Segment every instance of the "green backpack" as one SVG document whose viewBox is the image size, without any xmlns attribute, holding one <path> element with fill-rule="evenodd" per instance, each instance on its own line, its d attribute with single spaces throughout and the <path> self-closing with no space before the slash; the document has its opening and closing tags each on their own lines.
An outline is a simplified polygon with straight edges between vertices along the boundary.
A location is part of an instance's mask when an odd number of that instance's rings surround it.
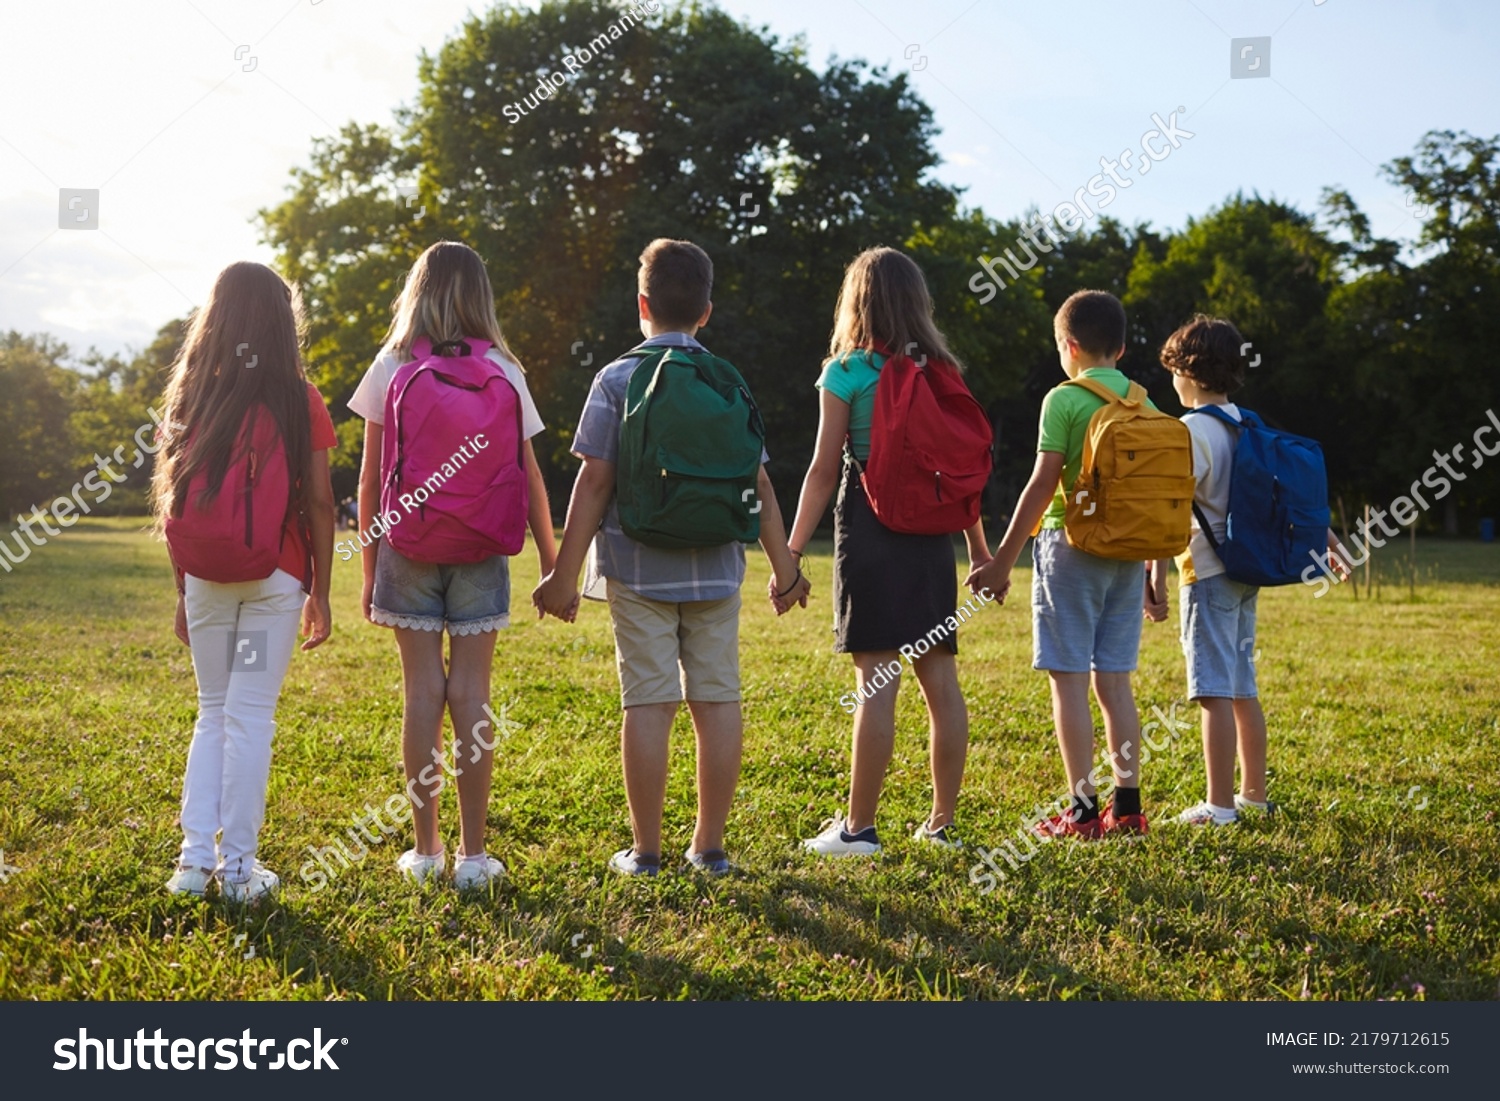
<svg viewBox="0 0 1500 1101">
<path fill-rule="evenodd" d="M 765 425 L 742 377 L 732 365 L 700 348 L 673 347 L 636 349 L 641 357 L 629 380 L 624 407 L 617 470 L 617 504 L 623 532 L 646 546 L 668 549 L 702 548 L 759 540 L 758 473 L 763 452 Z"/>
</svg>

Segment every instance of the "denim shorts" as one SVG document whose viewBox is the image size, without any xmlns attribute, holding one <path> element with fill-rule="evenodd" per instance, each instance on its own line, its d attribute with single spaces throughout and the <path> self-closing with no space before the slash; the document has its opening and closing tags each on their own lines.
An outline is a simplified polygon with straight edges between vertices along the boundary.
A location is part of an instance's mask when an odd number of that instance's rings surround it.
<svg viewBox="0 0 1500 1101">
<path fill-rule="evenodd" d="M 1257 652 L 1255 642 L 1258 587 L 1238 583 L 1220 574 L 1181 587 L 1181 638 L 1187 666 L 1189 699 L 1214 698 L 1244 699 L 1257 697 L 1255 661 Z"/>
<path fill-rule="evenodd" d="M 500 554 L 473 564 L 443 565 L 417 562 L 400 555 L 383 539 L 378 547 L 371 615 L 372 622 L 391 627 L 440 632 L 446 628 L 452 636 L 473 635 L 508 627 L 510 590 L 507 558 Z"/>
<path fill-rule="evenodd" d="M 1143 562 L 1108 560 L 1071 547 L 1062 529 L 1042 529 L 1034 539 L 1033 626 L 1035 669 L 1064 673 L 1124 673 L 1136 670 L 1142 626 L 1146 574 Z"/>
</svg>

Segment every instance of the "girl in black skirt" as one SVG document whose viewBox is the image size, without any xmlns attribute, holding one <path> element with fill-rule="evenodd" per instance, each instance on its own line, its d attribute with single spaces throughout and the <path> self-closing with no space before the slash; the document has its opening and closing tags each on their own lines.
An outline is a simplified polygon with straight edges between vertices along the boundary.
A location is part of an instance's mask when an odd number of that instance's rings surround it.
<svg viewBox="0 0 1500 1101">
<path fill-rule="evenodd" d="M 951 827 L 969 740 L 967 713 L 955 670 L 957 581 L 951 537 L 944 535 L 917 535 L 892 532 L 874 515 L 860 481 L 860 470 L 868 457 L 876 388 L 886 356 L 876 349 L 904 349 L 921 364 L 928 358 L 962 367 L 933 323 L 930 294 L 918 265 L 900 251 L 882 247 L 861 253 L 846 270 L 828 356 L 818 381 L 822 413 L 815 452 L 803 485 L 789 546 L 799 559 L 835 492 L 835 651 L 852 654 L 857 688 L 838 702 L 854 715 L 852 776 L 847 815 L 836 817 L 804 845 L 816 854 L 832 856 L 871 854 L 881 851 L 875 825 L 877 804 L 894 745 L 896 699 L 903 668 L 914 670 L 929 713 L 933 790 L 932 812 L 915 833 L 916 840 L 958 846 Z M 972 569 L 990 559 L 981 520 L 964 532 Z"/>
</svg>

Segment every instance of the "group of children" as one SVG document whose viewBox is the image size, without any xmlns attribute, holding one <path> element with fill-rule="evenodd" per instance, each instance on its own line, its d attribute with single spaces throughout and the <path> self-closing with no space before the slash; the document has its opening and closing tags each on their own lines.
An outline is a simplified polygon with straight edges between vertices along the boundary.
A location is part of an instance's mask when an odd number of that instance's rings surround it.
<svg viewBox="0 0 1500 1101">
<path fill-rule="evenodd" d="M 458 888 L 486 887 L 506 872 L 484 845 L 493 742 L 483 739 L 497 631 L 510 623 L 509 553 L 465 554 L 462 561 L 423 561 L 392 546 L 392 523 L 420 524 L 381 507 L 405 460 L 384 433 L 422 355 L 474 353 L 514 390 L 517 485 L 543 576 L 531 597 L 537 613 L 573 622 L 583 597 L 607 601 L 616 645 L 623 715 L 621 750 L 633 841 L 607 862 L 620 875 L 655 876 L 663 866 L 662 822 L 671 727 L 685 700 L 697 740 L 697 820 L 683 858 L 687 866 L 715 875 L 731 870 L 723 834 L 740 772 L 743 724 L 738 645 L 745 544 L 652 545 L 628 533 L 618 493 L 623 428 L 643 400 L 632 381 L 644 361 L 700 362 L 708 354 L 696 337 L 712 316 L 712 261 L 692 242 L 659 239 L 641 254 L 637 300 L 643 343 L 595 375 L 571 445 L 580 465 L 559 547 L 530 439 L 543 429 L 520 365 L 503 340 L 484 263 L 464 244 L 433 244 L 409 272 L 384 344 L 348 404 L 366 422 L 359 499 L 365 619 L 394 630 L 403 672 L 402 749 L 416 837 L 397 867 L 416 882 L 449 874 L 436 800 L 445 716 L 453 723 L 460 830 L 451 878 Z M 177 635 L 191 647 L 200 703 L 182 792 L 182 847 L 169 890 L 251 902 L 277 889 L 279 878 L 255 859 L 268 779 L 275 704 L 302 618 L 307 650 L 327 639 L 334 511 L 326 454 L 335 438 L 323 399 L 305 377 L 297 345 L 302 316 L 296 291 L 263 265 L 234 264 L 220 275 L 172 369 L 165 420 L 187 427 L 164 441 L 152 487 L 178 578 Z M 954 821 L 968 743 L 968 717 L 956 670 L 957 630 L 932 631 L 953 618 L 959 591 L 951 535 L 892 530 L 877 514 L 860 473 L 870 456 L 878 385 L 893 350 L 962 370 L 939 329 L 923 273 L 904 253 L 883 247 L 862 253 L 847 268 L 820 377 L 820 429 L 789 535 L 763 463 L 751 453 L 744 498 L 754 494 L 760 543 L 772 571 L 767 596 L 777 616 L 809 601 L 800 559 L 834 501 L 834 650 L 852 655 L 857 693 L 848 806 L 803 846 L 824 857 L 879 853 L 878 801 L 893 749 L 902 656 L 909 660 L 929 712 L 933 804 L 914 840 L 957 848 Z M 1044 400 L 1035 468 L 992 555 L 980 520 L 963 530 L 969 561 L 966 586 L 985 601 L 1005 602 L 1016 560 L 1033 534 L 1034 668 L 1046 670 L 1071 803 L 1038 831 L 1081 838 L 1145 831 L 1137 751 L 1141 726 L 1131 687 L 1143 621 L 1167 618 L 1167 563 L 1104 559 L 1070 545 L 1065 533 L 1066 492 L 1077 482 L 1092 414 L 1132 386 L 1116 365 L 1126 346 L 1125 310 L 1112 294 L 1080 290 L 1055 315 L 1057 352 L 1068 379 Z M 1213 549 L 1223 536 L 1233 431 L 1220 417 L 1189 417 L 1197 502 L 1206 520 L 1180 561 L 1189 696 L 1202 704 L 1208 799 L 1181 815 L 1186 822 L 1226 824 L 1251 808 L 1267 814 L 1265 721 L 1255 696 L 1255 588 L 1227 579 Z M 249 507 L 266 482 L 252 453 L 243 489 L 237 479 L 259 410 L 268 410 L 284 448 L 286 499 L 268 576 L 248 582 L 226 568 L 186 568 L 195 546 L 180 536 L 195 514 L 231 497 Z M 1161 354 L 1184 406 L 1212 405 L 1238 420 L 1229 396 L 1244 380 L 1239 335 L 1228 322 L 1199 316 L 1172 335 Z M 1095 745 L 1089 686 L 1102 709 L 1113 772 L 1113 801 L 1101 811 L 1089 776 Z M 228 349 L 248 342 L 258 353 L 256 370 L 242 368 Z M 241 660 L 247 635 L 265 650 L 255 665 Z M 488 442 L 476 436 L 461 451 L 472 459 Z M 428 505 L 403 495 L 412 517 Z M 1237 743 L 1242 787 L 1232 790 Z"/>
</svg>

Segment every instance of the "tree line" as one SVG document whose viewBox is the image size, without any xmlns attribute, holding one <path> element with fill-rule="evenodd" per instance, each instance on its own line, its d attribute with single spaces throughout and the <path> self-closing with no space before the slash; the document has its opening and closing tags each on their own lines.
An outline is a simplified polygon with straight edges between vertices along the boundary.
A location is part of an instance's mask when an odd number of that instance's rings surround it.
<svg viewBox="0 0 1500 1101">
<path fill-rule="evenodd" d="M 618 15 L 606 0 L 555 0 L 534 11 L 502 5 L 468 19 L 434 54 L 421 56 L 416 98 L 386 123 L 351 124 L 313 147 L 307 164 L 293 168 L 287 197 L 256 217 L 285 275 L 301 284 L 310 316 L 306 361 L 340 428 L 335 489 L 354 493 L 361 430 L 344 405 L 379 346 L 402 275 L 425 246 L 442 237 L 466 241 L 486 258 L 506 335 L 522 359 L 548 431 L 535 443 L 554 495 L 564 501 L 575 466 L 567 451 L 587 386 L 598 367 L 639 340 L 633 303 L 638 252 L 654 236 L 689 237 L 714 258 L 716 311 L 702 339 L 744 371 L 766 416 L 771 475 L 790 506 L 811 450 L 818 415 L 815 390 L 843 267 L 859 250 L 882 243 L 907 249 L 927 272 L 941 325 L 997 425 L 997 468 L 987 513 L 997 523 L 1030 470 L 1040 398 L 1059 377 L 1050 318 L 1064 297 L 1083 286 L 1112 291 L 1126 303 L 1132 329 L 1122 368 L 1169 411 L 1177 405 L 1156 353 L 1168 333 L 1196 311 L 1233 319 L 1257 357 L 1241 399 L 1276 425 L 1323 442 L 1334 494 L 1379 504 L 1397 495 L 1500 408 L 1500 383 L 1486 356 L 1499 344 L 1500 138 L 1433 130 L 1381 170 L 1407 196 L 1406 236 L 1381 239 L 1346 191 L 1326 189 L 1316 212 L 1242 192 L 1170 231 L 1103 218 L 1049 250 L 992 296 L 973 290 L 974 273 L 1036 223 L 1034 209 L 1004 220 L 965 205 L 958 190 L 935 180 L 934 116 L 901 73 L 845 59 L 815 71 L 800 40 L 784 41 L 708 5 L 679 5 L 622 38 L 525 118 L 511 123 L 501 108 Z M 129 438 L 158 398 L 183 328 L 178 318 L 138 355 L 76 357 L 48 335 L 0 336 L 0 510 L 11 516 L 71 487 L 100 451 Z M 1469 472 L 1420 522 L 1464 534 L 1500 507 L 1500 461 Z M 139 508 L 144 475 L 120 487 L 114 506 Z"/>
</svg>

